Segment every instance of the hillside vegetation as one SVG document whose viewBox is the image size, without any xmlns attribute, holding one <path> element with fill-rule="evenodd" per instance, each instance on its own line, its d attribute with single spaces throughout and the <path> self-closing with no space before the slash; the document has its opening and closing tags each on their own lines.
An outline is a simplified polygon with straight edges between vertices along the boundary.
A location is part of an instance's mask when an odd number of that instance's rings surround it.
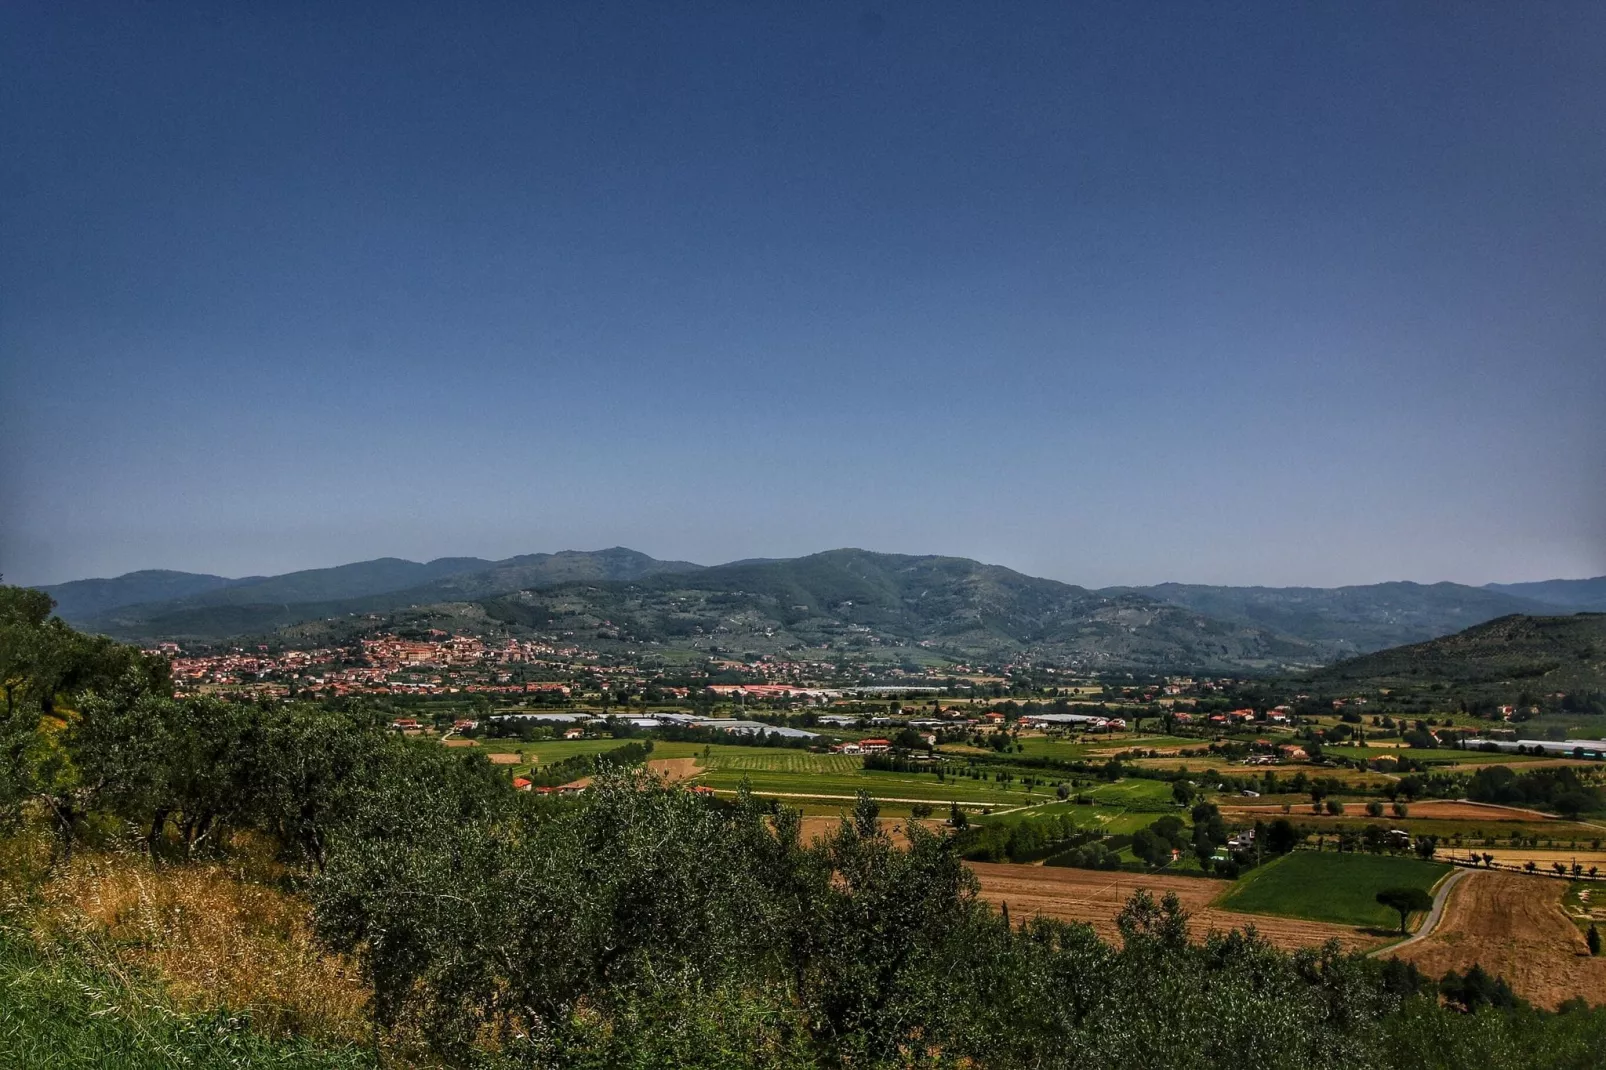
<svg viewBox="0 0 1606 1070">
<path fill-rule="evenodd" d="M 494 619 L 528 628 L 637 645 L 650 642 L 707 650 L 710 646 L 763 652 L 829 646 L 844 650 L 922 646 L 960 659 L 1021 653 L 1086 669 L 1184 666 L 1205 669 L 1264 667 L 1317 660 L 1310 646 L 1254 626 L 1225 623 L 1133 593 L 1109 595 L 960 558 L 907 556 L 840 550 L 787 561 L 715 567 L 688 574 L 654 576 L 629 584 L 571 584 L 525 591 L 486 603 L 486 612 Z"/>
<path fill-rule="evenodd" d="M 1606 614 L 1583 613 L 1566 616 L 1511 615 L 1437 639 L 1346 660 L 1312 673 L 1308 678 L 1313 685 L 1346 685 L 1360 690 L 1435 683 L 1476 688 L 1482 685 L 1517 685 L 1535 693 L 1606 690 Z"/>
<path fill-rule="evenodd" d="M 657 572 L 697 569 L 692 563 L 659 561 L 627 548 L 597 551 L 525 555 L 495 562 L 472 558 L 442 558 L 423 565 L 394 558 L 233 582 L 186 597 L 118 604 L 90 611 L 80 589 L 69 592 L 79 610 L 63 617 L 91 630 L 128 638 L 212 638 L 261 633 L 323 617 L 388 612 L 403 607 L 481 598 L 527 587 L 582 580 L 595 581 L 634 579 Z M 114 584 L 118 581 L 81 581 L 93 584 Z M 76 585 L 45 589 L 48 594 Z"/>
<path fill-rule="evenodd" d="M 1606 612 L 1606 575 L 1587 579 L 1567 580 L 1553 580 L 1508 584 L 1487 584 L 1487 589 L 1541 602 L 1571 610 Z"/>
<path fill-rule="evenodd" d="M 1249 623 L 1315 643 L 1327 660 L 1430 639 L 1505 615 L 1521 613 L 1557 613 L 1556 607 L 1511 593 L 1447 583 L 1427 584 L 1392 582 L 1360 586 L 1313 588 L 1222 587 L 1173 583 L 1134 589 L 1138 592 L 1221 619 Z"/>
</svg>

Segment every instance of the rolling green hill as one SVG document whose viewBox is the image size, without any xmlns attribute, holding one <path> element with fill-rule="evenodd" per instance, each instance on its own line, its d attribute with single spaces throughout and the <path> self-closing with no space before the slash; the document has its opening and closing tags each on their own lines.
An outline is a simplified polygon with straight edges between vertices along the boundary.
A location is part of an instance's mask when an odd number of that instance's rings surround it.
<svg viewBox="0 0 1606 1070">
<path fill-rule="evenodd" d="M 657 572 L 700 568 L 688 562 L 659 561 L 637 551 L 617 547 L 602 551 L 522 555 L 494 563 L 474 558 L 443 558 L 423 564 L 391 558 L 243 581 L 189 597 L 119 606 L 100 613 L 61 616 L 78 626 L 128 639 L 167 637 L 212 639 L 245 634 L 261 634 L 305 621 L 354 613 L 383 613 L 404 607 L 484 598 L 530 586 L 570 581 L 631 579 Z"/>
<path fill-rule="evenodd" d="M 1487 584 L 1487 589 L 1577 611 L 1606 612 L 1606 575 L 1589 579 L 1557 580 L 1509 584 Z"/>
<path fill-rule="evenodd" d="M 108 610 L 130 605 L 190 598 L 245 581 L 215 575 L 166 570 L 142 570 L 111 578 L 94 578 L 38 587 L 56 601 L 58 615 L 69 622 L 87 620 Z"/>
<path fill-rule="evenodd" d="M 633 583 L 571 584 L 527 590 L 484 603 L 492 619 L 538 631 L 572 634 L 578 639 L 633 645 L 652 643 L 695 649 L 770 652 L 799 647 L 857 651 L 920 646 L 935 653 L 964 658 L 1025 652 L 1082 669 L 1182 667 L 1202 669 L 1253 669 L 1312 662 L 1317 657 L 1311 646 L 1255 626 L 1226 623 L 1136 594 L 1109 595 L 961 558 L 893 555 L 846 548 L 791 560 L 715 567 L 688 574 L 660 574 Z"/>
<path fill-rule="evenodd" d="M 1536 693 L 1544 692 L 1606 689 L 1606 614 L 1586 613 L 1567 616 L 1513 615 L 1475 626 L 1453 635 L 1349 659 L 1311 673 L 1307 679 L 1314 685 L 1341 685 L 1360 689 L 1440 683 L 1459 686 L 1514 685 Z"/>
<path fill-rule="evenodd" d="M 1420 584 L 1405 581 L 1367 585 L 1326 588 L 1225 587 L 1172 583 L 1132 589 L 1139 593 L 1224 620 L 1254 624 L 1315 643 L 1329 660 L 1435 638 L 1502 616 L 1519 613 L 1548 614 L 1560 611 L 1556 607 L 1511 593 L 1450 583 Z"/>
</svg>

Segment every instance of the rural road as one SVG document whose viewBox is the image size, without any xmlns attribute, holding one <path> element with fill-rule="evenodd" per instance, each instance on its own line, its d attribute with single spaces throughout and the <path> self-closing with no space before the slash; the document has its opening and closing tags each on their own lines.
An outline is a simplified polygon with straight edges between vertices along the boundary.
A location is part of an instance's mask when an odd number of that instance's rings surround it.
<svg viewBox="0 0 1606 1070">
<path fill-rule="evenodd" d="M 1473 870 L 1457 869 L 1446 877 L 1434 897 L 1433 904 L 1426 918 L 1418 930 L 1408 938 L 1398 943 L 1390 945 L 1370 953 L 1370 958 L 1397 952 L 1430 936 L 1440 920 L 1452 889 Z"/>
</svg>

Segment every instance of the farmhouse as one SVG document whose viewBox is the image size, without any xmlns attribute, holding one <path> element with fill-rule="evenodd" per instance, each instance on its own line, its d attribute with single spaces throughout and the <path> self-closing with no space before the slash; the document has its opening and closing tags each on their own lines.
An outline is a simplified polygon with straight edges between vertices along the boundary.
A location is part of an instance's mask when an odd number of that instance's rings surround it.
<svg viewBox="0 0 1606 1070">
<path fill-rule="evenodd" d="M 863 753 L 883 753 L 891 749 L 891 744 L 889 740 L 883 739 L 864 739 L 859 742 L 859 747 Z"/>
</svg>

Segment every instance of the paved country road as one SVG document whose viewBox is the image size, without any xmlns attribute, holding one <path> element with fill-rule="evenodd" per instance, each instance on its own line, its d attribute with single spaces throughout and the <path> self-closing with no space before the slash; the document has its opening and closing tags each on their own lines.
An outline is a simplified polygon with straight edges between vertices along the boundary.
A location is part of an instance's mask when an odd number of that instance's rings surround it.
<svg viewBox="0 0 1606 1070">
<path fill-rule="evenodd" d="M 1395 944 L 1390 945 L 1371 953 L 1371 957 L 1395 953 L 1424 939 L 1431 934 L 1440 921 L 1452 889 L 1473 870 L 1457 869 L 1445 878 L 1434 897 L 1433 904 L 1426 919 L 1417 931 L 1407 939 Z"/>
</svg>

